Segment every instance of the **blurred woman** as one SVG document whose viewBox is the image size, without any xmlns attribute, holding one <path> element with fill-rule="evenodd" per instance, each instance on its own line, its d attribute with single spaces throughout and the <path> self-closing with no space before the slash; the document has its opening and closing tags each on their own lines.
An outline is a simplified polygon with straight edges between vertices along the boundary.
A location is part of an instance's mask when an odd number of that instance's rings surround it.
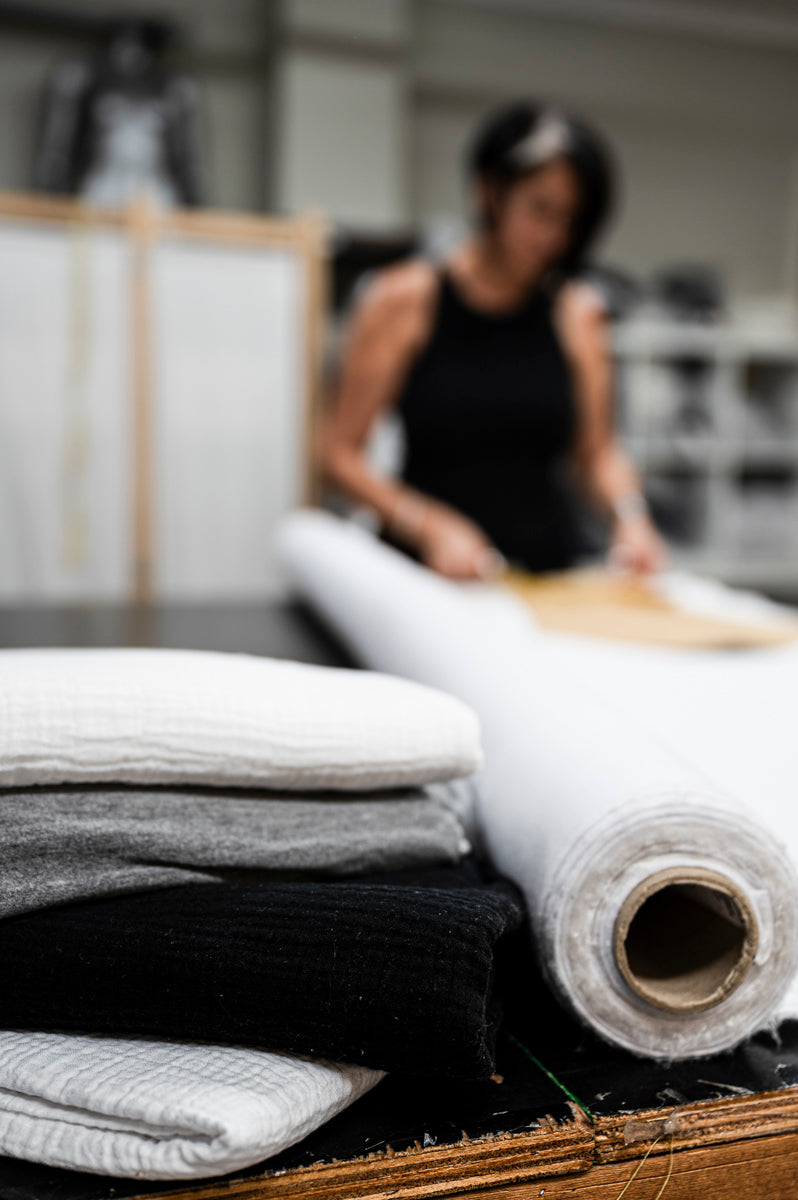
<svg viewBox="0 0 798 1200">
<path fill-rule="evenodd" d="M 364 293 L 352 319 L 323 436 L 323 462 L 328 480 L 353 500 L 378 514 L 384 534 L 440 573 L 455 578 L 488 577 L 506 560 L 535 572 L 563 569 L 577 562 L 584 546 L 567 476 L 569 471 L 589 499 L 611 522 L 611 558 L 635 572 L 655 571 L 664 562 L 664 546 L 650 521 L 635 470 L 615 438 L 612 420 L 612 382 L 603 307 L 596 292 L 577 277 L 612 204 L 612 178 L 608 155 L 598 136 L 581 122 L 546 106 L 520 102 L 493 115 L 476 134 L 468 159 L 477 218 L 473 234 L 442 265 L 416 259 L 379 273 Z M 379 477 L 367 461 L 366 446 L 376 419 L 394 408 L 404 429 L 405 459 L 400 480 Z"/>
</svg>

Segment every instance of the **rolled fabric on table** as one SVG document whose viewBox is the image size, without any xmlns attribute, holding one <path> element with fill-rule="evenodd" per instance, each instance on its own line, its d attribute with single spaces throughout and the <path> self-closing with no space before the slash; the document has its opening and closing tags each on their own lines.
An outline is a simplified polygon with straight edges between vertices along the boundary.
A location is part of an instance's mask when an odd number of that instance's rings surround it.
<svg viewBox="0 0 798 1200">
<path fill-rule="evenodd" d="M 432 784 L 422 789 L 351 796 L 334 793 L 301 794 L 249 791 L 147 789 L 106 785 L 47 787 L 0 792 L 0 918 L 71 901 L 186 884 L 217 882 L 233 872 L 242 877 L 337 876 L 455 862 L 471 849 L 464 829 L 471 823 L 472 785 L 466 780 L 447 784 Z"/>
<path fill-rule="evenodd" d="M 193 1179 L 229 1173 L 261 1161 L 298 1142 L 380 1082 L 383 1073 L 362 1067 L 340 1065 L 244 1048 L 49 1033 L 0 1031 L 0 1153 L 58 1167 L 108 1175 L 149 1179 Z"/>
<path fill-rule="evenodd" d="M 687 654 L 675 660 L 659 651 L 663 669 L 652 673 L 652 652 L 625 650 L 630 669 L 612 684 L 615 649 L 602 646 L 600 660 L 582 655 L 589 642 L 541 634 L 518 603 L 498 589 L 449 583 L 379 542 L 359 528 L 323 513 L 303 512 L 286 517 L 278 537 L 278 550 L 300 593 L 365 665 L 442 688 L 472 705 L 481 719 L 486 762 L 477 778 L 478 816 L 490 854 L 500 870 L 518 883 L 526 895 L 544 968 L 557 992 L 578 1016 L 607 1039 L 636 1053 L 665 1058 L 705 1056 L 727 1049 L 798 1005 L 787 993 L 798 967 L 798 815 L 790 796 L 798 770 L 794 736 L 779 748 L 780 779 L 770 780 L 762 741 L 749 735 L 768 696 L 766 680 L 798 679 L 798 658 L 792 650 L 753 652 L 761 677 L 737 676 L 726 658 L 716 670 Z M 741 770 L 729 770 L 723 758 L 727 738 L 737 741 L 731 759 Z M 726 695 L 718 713 L 708 699 Z"/>
<path fill-rule="evenodd" d="M 475 716 L 457 700 L 425 687 L 371 673 L 324 667 L 247 655 L 200 651 L 141 649 L 31 649 L 0 651 L 0 787 L 60 783 L 116 782 L 286 788 L 296 790 L 339 789 L 357 791 L 447 781 L 470 774 L 480 762 L 479 733 Z"/>
</svg>

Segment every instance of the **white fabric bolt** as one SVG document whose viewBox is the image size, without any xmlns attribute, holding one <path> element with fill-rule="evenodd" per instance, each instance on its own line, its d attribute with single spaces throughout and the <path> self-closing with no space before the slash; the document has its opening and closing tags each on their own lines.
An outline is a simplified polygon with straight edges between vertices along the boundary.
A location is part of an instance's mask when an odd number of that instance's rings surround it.
<svg viewBox="0 0 798 1200">
<path fill-rule="evenodd" d="M 188 1179 L 224 1174 L 257 1163 L 296 1143 L 361 1096 L 383 1078 L 382 1072 L 242 1048 L 51 1033 L 0 1032 L 0 1153 L 55 1166 L 109 1175 L 153 1179 Z"/>
<path fill-rule="evenodd" d="M 699 1057 L 722 1051 L 783 1015 L 798 1015 L 798 808 L 794 800 L 798 766 L 794 721 L 798 649 L 706 653 L 645 649 L 542 634 L 519 603 L 498 589 L 446 582 L 350 524 L 322 513 L 300 512 L 285 519 L 278 537 L 279 552 L 299 590 L 365 665 L 446 689 L 474 707 L 482 723 L 486 762 L 477 778 L 478 814 L 485 840 L 496 865 L 519 884 L 527 898 L 544 966 L 556 990 L 579 1016 L 607 1039 L 638 1053 L 664 1058 Z M 615 923 L 624 900 L 645 880 L 671 868 L 715 871 L 746 897 L 758 928 L 758 948 L 752 965 L 738 987 L 708 1011 L 670 1012 L 643 999 L 625 983 L 612 952 Z"/>
<path fill-rule="evenodd" d="M 239 654 L 178 650 L 120 649 L 0 650 L 0 786 L 104 782 L 195 784 L 360 791 L 446 781 L 472 773 L 482 760 L 476 716 L 459 701 L 427 687 L 373 673 L 322 667 Z"/>
</svg>

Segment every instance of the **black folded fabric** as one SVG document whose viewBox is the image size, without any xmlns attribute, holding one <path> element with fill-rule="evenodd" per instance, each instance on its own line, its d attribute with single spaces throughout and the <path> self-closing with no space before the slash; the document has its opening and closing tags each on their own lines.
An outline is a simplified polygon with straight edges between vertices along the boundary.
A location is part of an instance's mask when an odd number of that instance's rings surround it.
<svg viewBox="0 0 798 1200">
<path fill-rule="evenodd" d="M 495 955 L 501 943 L 520 923 L 523 911 L 518 893 L 504 881 L 484 882 L 469 863 L 461 867 L 378 876 L 378 882 L 211 884 L 73 904 L 0 922 L 0 952 L 5 982 L 0 992 L 0 1025 L 13 1028 L 147 1034 L 185 1039 L 253 1045 L 411 1073 L 478 1079 L 492 1074 L 499 1009 L 494 993 Z"/>
</svg>

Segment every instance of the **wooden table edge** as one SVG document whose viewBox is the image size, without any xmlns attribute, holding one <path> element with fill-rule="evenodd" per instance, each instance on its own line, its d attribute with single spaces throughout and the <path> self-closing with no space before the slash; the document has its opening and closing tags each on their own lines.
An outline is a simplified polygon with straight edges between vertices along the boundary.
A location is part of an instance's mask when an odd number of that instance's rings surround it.
<svg viewBox="0 0 798 1200">
<path fill-rule="evenodd" d="M 794 1088 L 598 1117 L 593 1124 L 575 1109 L 575 1119 L 561 1123 L 546 1117 L 530 1130 L 509 1134 L 488 1135 L 443 1146 L 411 1148 L 396 1152 L 388 1149 L 360 1158 L 322 1163 L 278 1173 L 267 1171 L 255 1177 L 191 1183 L 158 1195 L 158 1200 L 253 1200 L 289 1197 L 316 1200 L 419 1200 L 423 1197 L 454 1196 L 541 1180 L 553 1181 L 615 1164 L 630 1169 L 650 1150 L 651 1157 L 674 1154 L 674 1159 L 688 1151 L 706 1151 L 734 1142 L 798 1135 L 798 1089 Z M 149 1194 L 144 1189 L 137 1200 L 143 1200 Z"/>
</svg>

